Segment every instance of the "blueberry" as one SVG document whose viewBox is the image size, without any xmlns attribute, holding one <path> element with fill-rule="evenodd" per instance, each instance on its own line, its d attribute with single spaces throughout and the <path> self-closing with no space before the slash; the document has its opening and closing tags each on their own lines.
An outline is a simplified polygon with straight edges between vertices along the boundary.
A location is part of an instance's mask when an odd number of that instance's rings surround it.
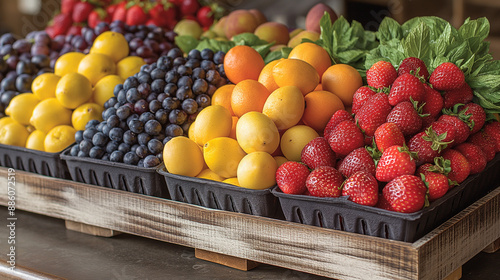
<svg viewBox="0 0 500 280">
<path fill-rule="evenodd" d="M 114 87 L 113 91 L 113 95 L 116 97 L 117 97 L 119 92 L 123 89 L 123 84 L 118 84 Z"/>
<path fill-rule="evenodd" d="M 164 69 L 158 68 L 152 71 L 150 75 L 153 80 L 160 79 L 164 79 L 165 75 L 166 75 L 166 71 L 162 70 Z"/>
<path fill-rule="evenodd" d="M 70 151 L 70 155 L 73 156 L 77 156 L 79 151 L 80 151 L 79 146 L 80 145 L 75 145 L 71 147 Z"/>
<path fill-rule="evenodd" d="M 110 116 L 115 115 L 116 115 L 116 110 L 118 110 L 113 107 L 111 107 L 103 111 L 102 116 L 103 120 L 107 120 Z"/>
<path fill-rule="evenodd" d="M 96 128 L 92 127 L 85 129 L 83 133 L 83 137 L 85 140 L 92 141 L 93 136 L 98 132 Z"/>
<path fill-rule="evenodd" d="M 118 101 L 116 97 L 112 97 L 108 99 L 104 104 L 104 108 L 106 108 L 106 109 L 114 106 L 114 105 L 118 103 Z"/>
<path fill-rule="evenodd" d="M 181 105 L 182 110 L 183 110 L 188 114 L 194 114 L 197 112 L 198 108 L 198 104 L 194 99 L 190 98 L 188 98 L 183 101 Z"/>
<path fill-rule="evenodd" d="M 178 80 L 180 76 L 176 71 L 172 70 L 171 70 L 167 72 L 165 76 L 165 82 L 170 83 L 177 83 Z"/>
<path fill-rule="evenodd" d="M 88 157 L 88 153 L 86 153 L 80 150 L 77 155 L 79 157 Z"/>
<path fill-rule="evenodd" d="M 138 144 L 143 145 L 147 145 L 147 143 L 153 138 L 147 133 L 143 132 L 143 133 L 138 134 L 137 138 L 138 140 Z"/>
<path fill-rule="evenodd" d="M 152 139 L 147 143 L 147 147 L 150 153 L 155 154 L 157 154 L 163 151 L 163 146 L 162 141 L 161 141 L 157 139 Z"/>
<path fill-rule="evenodd" d="M 120 142 L 124 138 L 124 134 L 123 129 L 122 129 L 118 127 L 113 127 L 109 132 L 109 138 L 113 141 Z"/>
<path fill-rule="evenodd" d="M 107 123 L 108 122 L 104 121 L 102 122 L 98 124 L 97 123 L 96 129 L 100 132 L 104 131 L 103 130 L 103 127 L 107 125 Z"/>
<path fill-rule="evenodd" d="M 112 153 L 114 151 L 118 150 L 120 143 L 116 141 L 109 141 L 106 146 L 105 151 L 108 153 Z"/>
<path fill-rule="evenodd" d="M 205 94 L 201 94 L 196 97 L 196 101 L 198 105 L 199 108 L 204 108 L 210 105 L 211 103 L 211 99 L 209 95 Z"/>
<path fill-rule="evenodd" d="M 166 136 L 163 141 L 162 141 L 164 145 L 167 145 L 165 144 L 173 138 L 174 137 L 170 136 Z"/>
<path fill-rule="evenodd" d="M 123 84 L 123 89 L 126 91 L 130 89 L 131 88 L 135 88 L 140 84 L 137 78 L 133 76 L 131 76 L 126 79 Z"/>
<path fill-rule="evenodd" d="M 226 54 L 222 51 L 217 51 L 214 55 L 213 59 L 214 63 L 219 64 L 223 64 L 225 55 Z"/>
<path fill-rule="evenodd" d="M 145 83 L 149 84 L 151 83 L 153 79 L 151 78 L 150 74 L 146 72 L 142 72 L 141 74 L 140 72 L 137 78 L 140 84 L 141 83 Z"/>
<path fill-rule="evenodd" d="M 127 102 L 131 103 L 135 103 L 136 102 L 142 98 L 138 88 L 130 88 L 126 93 L 126 98 Z"/>
<path fill-rule="evenodd" d="M 193 69 L 200 67 L 200 60 L 194 59 L 188 59 L 184 65 L 185 66 L 190 68 Z"/>
<path fill-rule="evenodd" d="M 122 105 L 126 103 L 127 101 L 127 92 L 129 92 L 124 89 L 121 89 L 118 93 L 116 97 L 119 104 Z"/>
<path fill-rule="evenodd" d="M 84 131 L 82 130 L 78 130 L 75 134 L 75 142 L 78 143 L 82 141 L 84 139 L 83 134 Z"/>
<path fill-rule="evenodd" d="M 93 137 L 92 139 L 92 143 L 95 147 L 96 146 L 104 147 L 107 143 L 109 139 L 108 137 L 101 132 L 97 132 Z"/>
<path fill-rule="evenodd" d="M 124 143 L 120 143 L 118 147 L 118 150 L 124 153 L 129 152 L 131 147 L 130 146 L 129 144 Z"/>
<path fill-rule="evenodd" d="M 151 90 L 154 92 L 160 93 L 163 92 L 165 87 L 167 83 L 162 79 L 157 79 L 153 81 L 151 85 Z"/>
<path fill-rule="evenodd" d="M 148 147 L 144 145 L 140 145 L 135 151 L 138 156 L 142 159 L 146 157 L 149 153 Z"/>
<path fill-rule="evenodd" d="M 140 158 L 139 158 L 135 152 L 130 151 L 130 152 L 125 153 L 125 155 L 123 157 L 123 162 L 127 164 L 134 165 L 136 165 L 139 161 Z"/>
<path fill-rule="evenodd" d="M 216 66 L 214 62 L 209 60 L 204 60 L 200 63 L 200 67 L 206 71 L 213 70 L 217 69 L 216 68 Z"/>
<path fill-rule="evenodd" d="M 168 111 L 164 109 L 160 109 L 155 112 L 155 118 L 160 124 L 165 125 L 167 123 L 168 119 Z"/>
<path fill-rule="evenodd" d="M 193 92 L 192 91 L 190 86 L 182 86 L 184 87 L 179 87 L 177 91 L 176 92 L 175 96 L 181 101 L 189 98 L 193 98 L 194 96 Z"/>
<path fill-rule="evenodd" d="M 178 86 L 174 83 L 169 83 L 165 85 L 163 92 L 169 96 L 174 96 L 178 88 Z"/>
<path fill-rule="evenodd" d="M 208 48 L 207 48 L 205 49 L 204 49 L 200 52 L 201 56 L 202 59 L 205 60 L 210 60 L 210 61 L 214 59 L 214 54 L 213 50 L 212 50 Z"/>
<path fill-rule="evenodd" d="M 160 109 L 162 109 L 162 105 L 160 101 L 156 100 L 152 100 L 149 104 L 149 108 L 150 112 L 155 113 Z"/>
<path fill-rule="evenodd" d="M 123 140 L 126 144 L 133 145 L 137 143 L 137 134 L 131 131 L 132 130 L 128 130 L 123 133 Z"/>
<path fill-rule="evenodd" d="M 151 88 L 150 84 L 146 83 L 142 83 L 138 86 L 137 90 L 140 96 L 140 99 L 146 99 L 151 92 Z M 130 102 L 133 103 L 135 102 Z"/>
<path fill-rule="evenodd" d="M 89 156 L 92 158 L 99 159 L 101 159 L 105 152 L 104 152 L 103 148 L 98 146 L 95 146 L 91 148 L 89 152 Z"/>
<path fill-rule="evenodd" d="M 196 49 L 192 49 L 191 52 L 190 50 L 187 56 L 188 59 L 192 59 L 201 60 L 202 58 L 200 51 Z"/>
<path fill-rule="evenodd" d="M 192 79 L 196 80 L 199 79 L 205 79 L 206 73 L 207 72 L 203 69 L 199 67 L 193 70 Z"/>
<path fill-rule="evenodd" d="M 79 150 L 87 155 L 90 151 L 90 150 L 93 146 L 91 141 L 89 140 L 82 140 L 79 144 Z"/>
<path fill-rule="evenodd" d="M 88 128 L 95 127 L 101 122 L 98 120 L 90 120 L 90 122 L 89 120 L 85 126 L 86 130 Z"/>
<path fill-rule="evenodd" d="M 145 99 L 141 99 L 134 103 L 134 111 L 140 115 L 144 113 L 149 111 L 149 104 Z"/>
<path fill-rule="evenodd" d="M 207 92 L 208 91 L 208 87 L 209 85 L 207 81 L 203 79 L 198 79 L 194 81 L 192 88 L 193 93 L 196 95 L 202 94 Z"/>
<path fill-rule="evenodd" d="M 111 152 L 109 158 L 110 161 L 115 162 L 123 162 L 124 154 L 124 152 L 118 150 L 114 150 L 116 151 Z"/>
<path fill-rule="evenodd" d="M 144 123 L 138 119 L 133 119 L 127 122 L 129 129 L 133 132 L 138 134 L 143 132 L 144 130 Z"/>
<path fill-rule="evenodd" d="M 124 105 L 122 106 L 120 106 L 116 111 L 116 115 L 121 119 L 119 120 L 124 120 L 128 118 L 132 113 L 132 110 L 130 106 Z"/>
<path fill-rule="evenodd" d="M 184 65 L 179 65 L 178 69 L 177 67 L 177 72 L 182 76 L 187 76 L 185 75 L 189 76 L 192 75 L 192 68 L 188 67 Z"/>
<path fill-rule="evenodd" d="M 149 112 L 146 112 L 144 113 L 139 116 L 139 121 L 140 119 L 143 123 L 147 123 L 149 120 L 153 120 L 155 119 L 155 115 L 153 113 Z"/>
<path fill-rule="evenodd" d="M 186 86 L 190 88 L 193 84 L 193 79 L 189 76 L 184 76 L 180 77 L 177 83 L 177 85 L 179 88 L 183 87 L 187 87 Z"/>
<path fill-rule="evenodd" d="M 155 167 L 156 166 L 160 164 L 160 159 L 153 155 L 149 155 L 143 160 L 144 167 L 149 168 Z"/>
<path fill-rule="evenodd" d="M 120 122 L 120 118 L 118 116 L 114 115 L 111 116 L 106 120 L 107 126 L 112 127 L 110 128 L 116 127 L 118 126 Z"/>
<path fill-rule="evenodd" d="M 169 57 L 174 59 L 178 57 L 182 57 L 183 53 L 179 48 L 172 48 L 172 49 L 168 51 L 167 56 L 168 57 Z"/>
<path fill-rule="evenodd" d="M 178 136 L 182 136 L 184 132 L 181 126 L 180 126 L 176 124 L 170 124 L 166 127 L 165 131 L 166 135 L 172 137 Z M 164 143 L 165 145 L 165 141 L 163 141 Z M 168 138 L 167 136 L 166 138 Z"/>
<path fill-rule="evenodd" d="M 153 136 L 155 135 L 159 135 L 161 133 L 162 127 L 160 123 L 157 120 L 153 119 L 152 120 L 148 120 L 145 125 L 145 132 Z"/>
</svg>

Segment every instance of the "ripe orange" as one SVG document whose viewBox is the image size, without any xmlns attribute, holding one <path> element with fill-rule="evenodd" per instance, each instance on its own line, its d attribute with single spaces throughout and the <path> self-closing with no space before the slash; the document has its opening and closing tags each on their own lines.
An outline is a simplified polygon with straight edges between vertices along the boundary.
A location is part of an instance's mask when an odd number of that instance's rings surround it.
<svg viewBox="0 0 500 280">
<path fill-rule="evenodd" d="M 233 90 L 231 97 L 231 106 L 235 115 L 239 117 L 248 112 L 253 111 L 261 112 L 268 97 L 270 93 L 264 85 L 255 80 L 247 79 L 236 84 Z"/>
<path fill-rule="evenodd" d="M 339 97 L 342 101 L 346 107 L 352 105 L 353 96 L 357 89 L 363 85 L 362 78 L 358 71 L 350 65 L 344 64 L 337 64 L 329 67 L 324 73 L 322 77 L 322 84 L 323 90 L 329 91 L 333 93 Z"/>
<path fill-rule="evenodd" d="M 320 46 L 310 42 L 305 42 L 300 44 L 293 48 L 288 57 L 289 58 L 300 59 L 312 65 L 316 70 L 321 78 L 324 72 L 332 65 L 330 57 L 328 53 L 325 49 Z"/>
<path fill-rule="evenodd" d="M 310 64 L 302 60 L 298 59 L 284 59 L 279 62 L 273 67 L 273 76 L 276 83 L 279 87 L 290 86 L 295 86 L 299 88 L 304 95 L 314 90 L 317 86 L 319 84 L 320 78 L 315 68 Z"/>
<path fill-rule="evenodd" d="M 328 91 L 313 91 L 305 96 L 305 109 L 302 117 L 303 123 L 311 127 L 320 133 L 322 133 L 331 117 L 337 110 L 344 109 L 344 105 L 340 98 L 334 94 Z"/>
<path fill-rule="evenodd" d="M 234 116 L 234 113 L 231 107 L 231 95 L 233 90 L 235 86 L 234 84 L 227 84 L 218 88 L 214 93 L 212 97 L 211 104 L 212 105 L 220 105 L 224 107 L 229 110 L 232 116 Z"/>
<path fill-rule="evenodd" d="M 243 45 L 239 45 L 230 49 L 225 55 L 223 64 L 226 75 L 231 82 L 235 84 L 247 79 L 251 79 L 257 81 L 260 73 L 264 67 L 265 63 L 262 57 L 256 50 L 251 47 Z"/>
<path fill-rule="evenodd" d="M 260 73 L 258 80 L 261 83 L 271 92 L 272 92 L 278 88 L 279 88 L 274 79 L 272 72 L 273 68 L 277 63 L 281 61 L 281 58 L 280 60 L 276 60 L 272 61 L 265 65 L 265 66 Z"/>
</svg>

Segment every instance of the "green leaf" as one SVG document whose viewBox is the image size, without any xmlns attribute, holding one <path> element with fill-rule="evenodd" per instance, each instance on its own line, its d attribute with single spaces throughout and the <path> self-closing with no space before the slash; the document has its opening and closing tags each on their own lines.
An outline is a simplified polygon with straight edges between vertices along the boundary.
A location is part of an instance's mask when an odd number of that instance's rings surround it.
<svg viewBox="0 0 500 280">
<path fill-rule="evenodd" d="M 376 33 L 377 38 L 382 42 L 389 41 L 393 39 L 396 39 L 401 40 L 402 36 L 402 32 L 401 25 L 395 20 L 389 17 L 384 17 Z"/>
<path fill-rule="evenodd" d="M 430 32 L 428 27 L 424 23 L 420 23 L 419 25 L 412 29 L 408 36 L 401 42 L 405 50 L 405 55 L 408 57 L 416 57 L 426 61 L 430 55 Z"/>
<path fill-rule="evenodd" d="M 231 41 L 221 41 L 214 39 L 205 39 L 201 41 L 200 41 L 198 45 L 197 44 L 196 49 L 201 51 L 202 50 L 207 48 L 212 50 L 215 51 L 222 51 L 226 53 L 233 47 L 235 46 L 235 43 Z"/>
<path fill-rule="evenodd" d="M 273 43 L 268 43 L 270 44 L 261 45 L 257 45 L 252 46 L 250 47 L 254 48 L 264 59 L 266 56 L 270 51 L 270 47 L 274 45 Z"/>
<path fill-rule="evenodd" d="M 461 37 L 464 39 L 475 37 L 476 37 L 481 41 L 486 39 L 489 33 L 490 29 L 490 25 L 488 20 L 484 17 L 483 17 L 476 20 L 469 20 L 469 19 L 460 27 L 458 31 Z"/>
<path fill-rule="evenodd" d="M 186 35 L 182 35 L 180 36 L 176 36 L 175 39 L 175 44 L 185 53 L 187 53 L 193 49 L 195 49 L 199 43 L 199 41 L 195 38 L 191 36 Z"/>
<path fill-rule="evenodd" d="M 259 38 L 259 37 L 252 33 L 245 32 L 247 33 L 242 33 L 234 36 L 231 40 L 232 41 L 237 45 L 245 45 L 249 46 L 264 45 L 268 44 L 268 42 Z"/>
<path fill-rule="evenodd" d="M 444 56 L 449 45 L 451 37 L 451 32 L 452 26 L 448 23 L 447 25 L 441 34 L 436 41 L 432 45 L 434 51 L 434 55 L 437 56 Z"/>
</svg>

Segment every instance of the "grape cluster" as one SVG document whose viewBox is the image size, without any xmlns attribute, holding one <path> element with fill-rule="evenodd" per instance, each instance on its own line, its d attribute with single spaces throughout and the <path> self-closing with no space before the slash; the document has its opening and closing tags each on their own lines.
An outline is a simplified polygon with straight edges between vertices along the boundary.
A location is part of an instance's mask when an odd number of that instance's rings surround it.
<svg viewBox="0 0 500 280">
<path fill-rule="evenodd" d="M 105 109 L 102 114 L 103 122 L 91 121 L 87 123 L 85 130 L 79 131 L 75 134 L 76 144 L 70 150 L 71 156 L 88 157 L 116 162 L 121 162 L 142 167 L 154 167 L 161 163 L 164 144 L 173 137 L 187 135 L 189 128 L 199 111 L 211 104 L 211 97 L 217 88 L 228 83 L 223 68 L 224 52 L 217 52 L 207 49 L 201 51 L 193 50 L 185 57 L 179 48 L 173 48 L 165 55 L 160 57 L 156 63 L 144 65 L 139 73 L 126 79 L 123 84 L 117 85 L 114 89 L 114 96 L 104 103 Z"/>
</svg>

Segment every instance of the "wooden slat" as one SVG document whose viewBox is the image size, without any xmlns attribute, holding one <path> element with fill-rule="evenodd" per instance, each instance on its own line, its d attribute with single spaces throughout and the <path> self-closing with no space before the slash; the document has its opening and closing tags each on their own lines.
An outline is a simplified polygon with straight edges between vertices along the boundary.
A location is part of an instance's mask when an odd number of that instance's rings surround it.
<svg viewBox="0 0 500 280">
<path fill-rule="evenodd" d="M 457 269 L 445 278 L 443 279 L 446 280 L 457 280 L 461 279 L 462 275 L 462 267 L 460 267 Z"/>
<path fill-rule="evenodd" d="M 105 228 L 95 226 L 73 221 L 66 220 L 65 225 L 66 229 L 75 231 L 91 235 L 103 237 L 111 237 L 120 234 L 120 232 Z"/>
<path fill-rule="evenodd" d="M 247 271 L 257 267 L 259 263 L 252 261 L 236 257 L 218 253 L 213 252 L 200 249 L 195 249 L 195 256 L 196 258 L 212 262 L 233 268 L 240 270 Z"/>
<path fill-rule="evenodd" d="M 483 251 L 483 252 L 488 253 L 494 253 L 500 249 L 500 238 L 494 242 L 487 246 Z"/>
</svg>

